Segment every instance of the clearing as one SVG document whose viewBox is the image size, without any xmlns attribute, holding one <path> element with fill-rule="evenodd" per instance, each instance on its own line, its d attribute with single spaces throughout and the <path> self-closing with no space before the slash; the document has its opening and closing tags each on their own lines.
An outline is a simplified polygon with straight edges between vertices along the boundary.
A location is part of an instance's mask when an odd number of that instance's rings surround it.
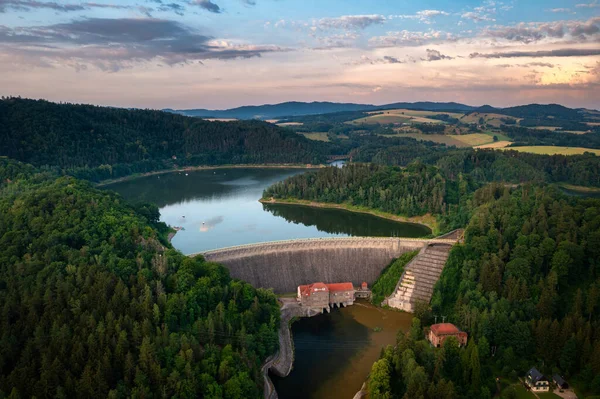
<svg viewBox="0 0 600 399">
<path fill-rule="evenodd" d="M 308 133 L 298 133 L 310 140 L 317 141 L 328 142 L 330 141 L 327 133 L 323 132 L 312 132 Z"/>
<path fill-rule="evenodd" d="M 359 124 L 390 124 L 413 123 L 434 123 L 439 124 L 444 122 L 440 120 L 428 118 L 430 116 L 444 114 L 456 118 L 461 118 L 464 114 L 451 112 L 419 111 L 403 109 L 391 109 L 393 110 L 375 111 L 368 112 L 370 116 L 364 117 L 346 123 Z"/>
<path fill-rule="evenodd" d="M 546 146 L 520 146 L 518 147 L 512 147 L 502 148 L 502 150 L 515 150 L 521 152 L 525 152 L 537 154 L 554 155 L 580 155 L 586 152 L 590 152 L 600 156 L 600 149 L 593 149 L 577 147 Z"/>
<path fill-rule="evenodd" d="M 499 141 L 488 144 L 487 144 L 476 146 L 473 148 L 482 149 L 494 149 L 503 148 L 508 146 L 513 143 L 509 141 Z"/>
<path fill-rule="evenodd" d="M 450 146 L 463 147 L 473 147 L 490 146 L 481 148 L 500 148 L 509 145 L 511 142 L 510 138 L 500 133 L 487 132 L 485 133 L 477 133 L 458 135 L 429 134 L 415 133 L 410 133 L 394 135 L 383 135 L 386 137 L 408 137 L 423 141 L 430 141 L 443 144 Z M 494 142 L 493 136 L 497 137 L 498 141 Z"/>
<path fill-rule="evenodd" d="M 496 127 L 498 127 L 503 124 L 502 119 L 509 119 L 519 122 L 522 118 L 517 118 L 506 115 L 491 113 L 485 113 L 473 112 L 473 113 L 465 115 L 459 120 L 463 123 L 479 123 L 480 118 L 483 118 L 486 124 Z"/>
</svg>

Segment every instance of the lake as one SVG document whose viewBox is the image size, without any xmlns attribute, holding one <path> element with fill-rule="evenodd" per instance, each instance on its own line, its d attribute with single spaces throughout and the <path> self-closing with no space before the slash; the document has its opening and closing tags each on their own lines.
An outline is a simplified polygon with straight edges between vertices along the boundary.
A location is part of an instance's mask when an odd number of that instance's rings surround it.
<svg viewBox="0 0 600 399">
<path fill-rule="evenodd" d="M 366 214 L 361 214 L 335 209 L 323 209 L 292 205 L 262 204 L 258 202 L 265 188 L 288 177 L 308 171 L 302 169 L 255 168 L 232 168 L 171 173 L 142 177 L 109 185 L 105 188 L 116 191 L 128 200 L 152 202 L 159 206 L 162 221 L 172 226 L 183 227 L 172 240 L 173 246 L 186 254 L 190 254 L 223 247 L 259 242 L 316 237 L 383 236 L 421 237 L 430 234 L 430 229 L 422 225 L 396 222 Z"/>
</svg>

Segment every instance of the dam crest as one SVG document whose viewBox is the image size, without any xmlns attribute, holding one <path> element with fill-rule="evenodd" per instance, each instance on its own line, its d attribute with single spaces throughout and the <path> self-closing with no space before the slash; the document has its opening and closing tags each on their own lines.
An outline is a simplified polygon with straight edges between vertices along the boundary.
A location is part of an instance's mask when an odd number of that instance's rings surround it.
<svg viewBox="0 0 600 399">
<path fill-rule="evenodd" d="M 298 286 L 316 281 L 332 282 L 341 281 L 349 281 L 358 286 L 364 281 L 371 285 L 390 262 L 404 253 L 422 249 L 432 244 L 455 245 L 457 238 L 443 236 L 435 239 L 422 239 L 395 237 L 366 237 L 314 238 L 267 242 L 229 247 L 188 255 L 192 256 L 203 255 L 206 260 L 224 264 L 229 270 L 232 277 L 243 280 L 258 288 L 272 288 L 276 294 L 295 292 Z"/>
</svg>

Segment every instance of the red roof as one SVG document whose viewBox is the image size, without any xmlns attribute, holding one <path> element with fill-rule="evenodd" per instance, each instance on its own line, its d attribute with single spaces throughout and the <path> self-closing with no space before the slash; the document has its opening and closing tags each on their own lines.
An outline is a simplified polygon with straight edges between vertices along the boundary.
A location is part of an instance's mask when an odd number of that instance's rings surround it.
<svg viewBox="0 0 600 399">
<path fill-rule="evenodd" d="M 354 287 L 352 283 L 350 282 L 346 282 L 344 283 L 339 283 L 327 284 L 327 286 L 329 290 L 334 292 L 339 291 L 354 291 Z"/>
<path fill-rule="evenodd" d="M 300 291 L 301 295 L 306 295 L 310 296 L 312 292 L 323 291 L 328 292 L 328 286 L 321 282 L 311 284 L 307 285 L 301 285 L 298 287 Z"/>
<path fill-rule="evenodd" d="M 456 326 L 450 323 L 438 323 L 440 324 L 435 324 L 431 326 L 431 331 L 436 335 L 451 335 L 457 334 L 461 332 Z"/>
</svg>

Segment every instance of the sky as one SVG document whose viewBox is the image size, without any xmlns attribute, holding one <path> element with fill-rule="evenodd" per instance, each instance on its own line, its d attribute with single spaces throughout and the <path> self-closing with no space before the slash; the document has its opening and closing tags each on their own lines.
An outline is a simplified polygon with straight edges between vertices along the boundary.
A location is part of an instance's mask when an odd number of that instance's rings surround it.
<svg viewBox="0 0 600 399">
<path fill-rule="evenodd" d="M 326 101 L 380 104 L 404 101 L 454 101 L 472 105 L 508 106 L 531 103 L 559 103 L 567 106 L 600 109 L 600 0 L 457 0 L 453 1 L 431 0 L 99 0 L 0 0 L 0 94 L 57 101 L 144 108 L 204 108 L 217 109 L 291 101 Z"/>
</svg>

